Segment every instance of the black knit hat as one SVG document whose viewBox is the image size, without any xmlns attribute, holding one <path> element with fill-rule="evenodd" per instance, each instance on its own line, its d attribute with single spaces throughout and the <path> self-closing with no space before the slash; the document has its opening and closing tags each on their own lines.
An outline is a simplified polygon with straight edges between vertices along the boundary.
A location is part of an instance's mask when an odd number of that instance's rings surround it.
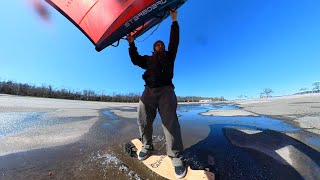
<svg viewBox="0 0 320 180">
<path fill-rule="evenodd" d="M 153 45 L 153 49 L 155 52 L 155 45 L 159 42 L 163 44 L 164 49 L 165 49 L 165 45 L 163 41 L 159 40 L 157 40 Z"/>
</svg>

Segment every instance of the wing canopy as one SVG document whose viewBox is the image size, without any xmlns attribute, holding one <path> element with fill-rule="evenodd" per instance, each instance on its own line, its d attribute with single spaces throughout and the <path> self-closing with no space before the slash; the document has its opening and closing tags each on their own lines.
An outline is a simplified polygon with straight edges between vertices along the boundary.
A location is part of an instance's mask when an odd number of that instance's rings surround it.
<svg viewBox="0 0 320 180">
<path fill-rule="evenodd" d="M 171 7 L 171 9 L 180 7 L 186 0 L 45 0 L 67 18 L 85 34 L 96 47 L 96 50 L 99 51 L 112 44 L 131 32 L 136 37 L 141 35 L 168 16 L 167 10 Z M 140 27 L 140 31 L 134 31 Z"/>
</svg>

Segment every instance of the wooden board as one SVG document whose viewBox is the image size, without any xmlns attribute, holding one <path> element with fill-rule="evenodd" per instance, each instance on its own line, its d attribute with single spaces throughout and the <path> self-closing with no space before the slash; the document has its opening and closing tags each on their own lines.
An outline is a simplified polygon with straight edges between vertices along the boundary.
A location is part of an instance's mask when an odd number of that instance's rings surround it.
<svg viewBox="0 0 320 180">
<path fill-rule="evenodd" d="M 175 175 L 174 174 L 174 168 L 172 164 L 171 160 L 168 156 L 164 155 L 151 155 L 151 156 L 147 158 L 148 159 L 142 161 L 144 164 L 154 172 L 163 177 L 171 180 L 176 179 Z M 188 167 L 186 176 L 182 179 L 187 180 L 214 180 L 216 176 L 212 173 L 204 170 L 193 170 L 189 167 Z M 137 149 L 137 153 L 141 152 L 142 145 L 141 141 L 138 139 L 133 139 L 131 142 L 134 144 Z"/>
</svg>

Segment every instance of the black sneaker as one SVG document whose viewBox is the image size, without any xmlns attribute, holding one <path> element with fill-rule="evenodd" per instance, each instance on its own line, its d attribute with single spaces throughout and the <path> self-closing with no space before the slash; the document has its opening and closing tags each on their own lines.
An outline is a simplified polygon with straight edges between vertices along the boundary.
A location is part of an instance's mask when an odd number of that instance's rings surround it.
<svg viewBox="0 0 320 180">
<path fill-rule="evenodd" d="M 187 169 L 186 168 L 185 164 L 184 164 L 180 166 L 176 166 L 174 167 L 175 171 L 175 175 L 177 179 L 181 179 L 181 178 L 185 177 Z"/>
<path fill-rule="evenodd" d="M 138 160 L 142 160 L 140 161 L 147 159 L 150 155 L 150 151 L 144 152 L 140 151 L 138 155 Z"/>
</svg>

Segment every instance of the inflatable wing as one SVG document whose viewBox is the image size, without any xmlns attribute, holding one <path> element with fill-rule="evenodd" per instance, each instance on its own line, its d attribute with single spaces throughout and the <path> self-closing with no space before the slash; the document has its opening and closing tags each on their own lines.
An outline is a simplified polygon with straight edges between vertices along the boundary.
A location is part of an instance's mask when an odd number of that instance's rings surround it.
<svg viewBox="0 0 320 180">
<path fill-rule="evenodd" d="M 45 0 L 67 18 L 85 34 L 90 41 L 94 44 L 97 51 L 101 51 L 106 47 L 115 43 L 125 36 L 130 33 L 136 38 L 146 32 L 151 28 L 159 23 L 169 15 L 168 10 L 171 9 L 177 9 L 187 0 Z"/>
</svg>

